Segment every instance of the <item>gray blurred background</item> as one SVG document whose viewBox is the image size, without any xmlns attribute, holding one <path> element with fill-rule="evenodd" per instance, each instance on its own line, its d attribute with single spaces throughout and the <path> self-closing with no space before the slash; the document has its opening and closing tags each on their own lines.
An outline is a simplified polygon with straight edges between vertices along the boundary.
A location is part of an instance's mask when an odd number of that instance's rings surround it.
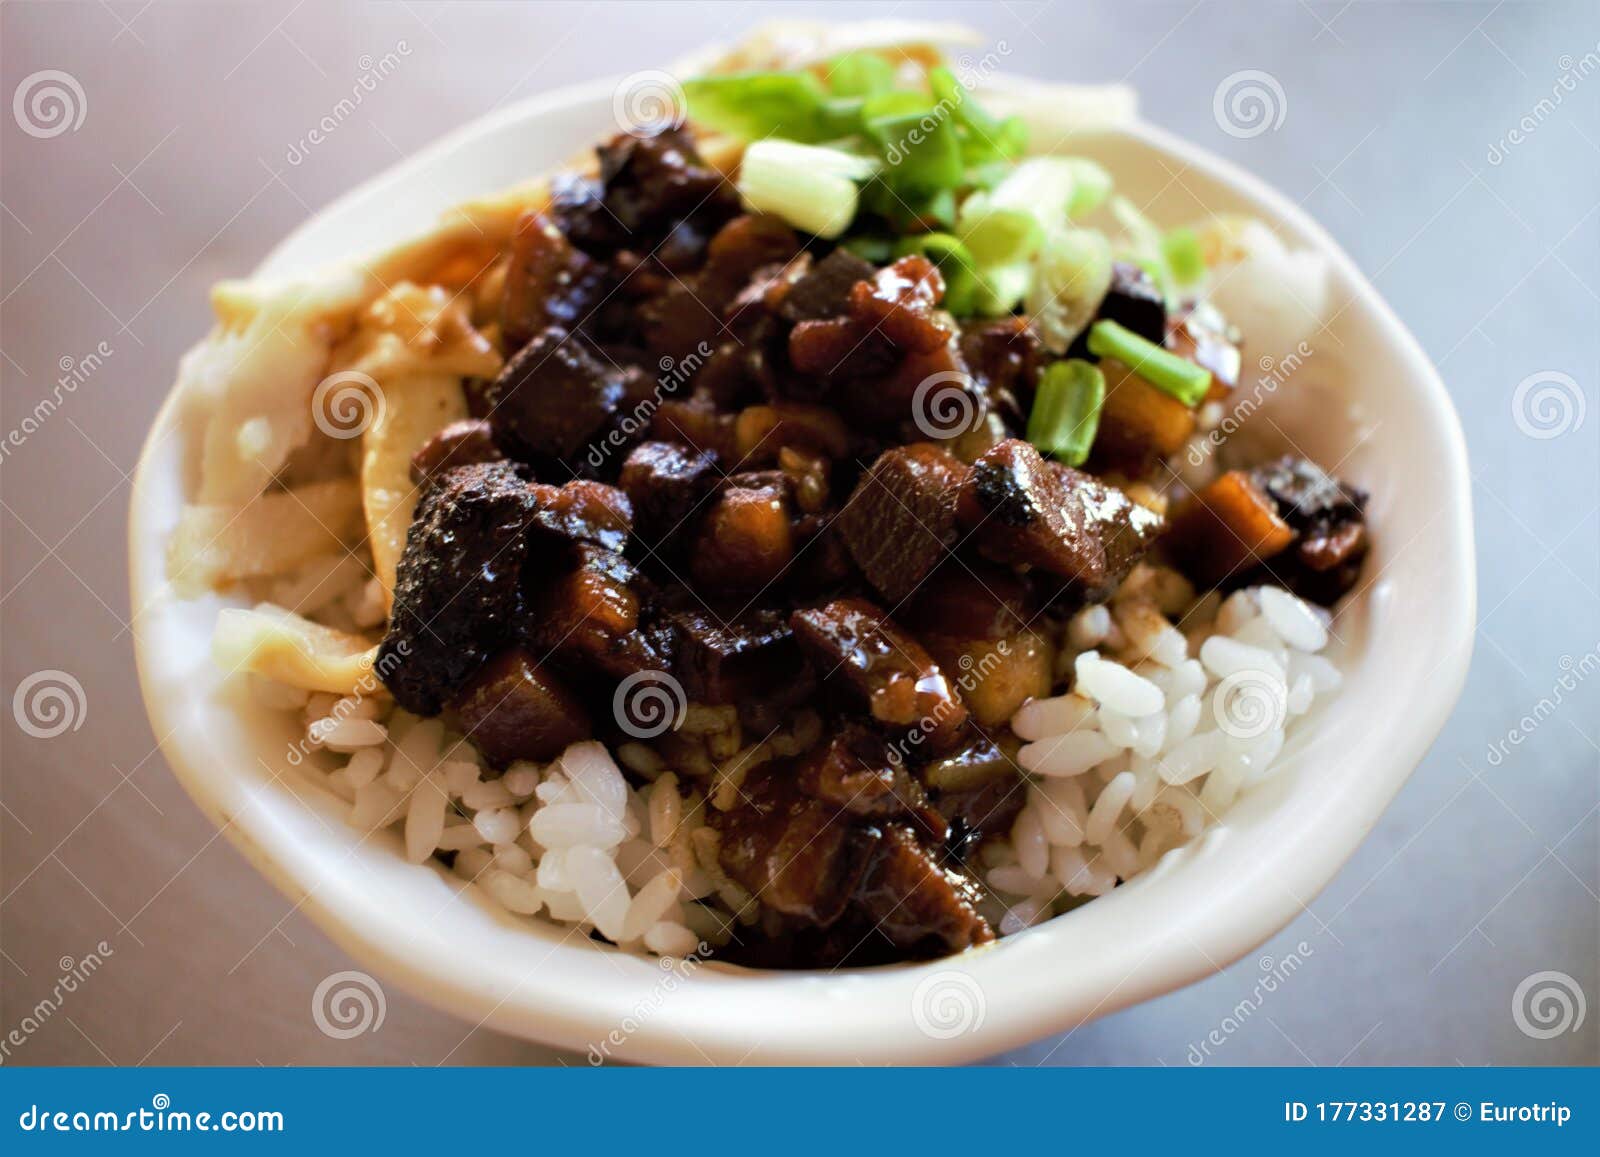
<svg viewBox="0 0 1600 1157">
<path fill-rule="evenodd" d="M 1214 1031 L 1209 1064 L 1595 1063 L 1600 1052 L 1600 683 L 1570 676 L 1600 663 L 1600 398 L 1600 11 L 1592 4 L 1095 3 L 827 4 L 68 4 L 11 0 L 0 6 L 0 273 L 0 436 L 26 435 L 0 447 L 0 658 L 6 700 L 37 672 L 67 672 L 85 688 L 78 729 L 40 739 L 0 710 L 0 1031 L 7 1063 L 532 1063 L 573 1060 L 460 1023 L 390 990 L 382 1028 L 348 1041 L 324 1037 L 309 1015 L 313 988 L 349 962 L 213 832 L 155 752 L 134 679 L 124 561 L 128 477 L 180 353 L 208 328 L 208 284 L 249 270 L 275 241 L 332 198 L 452 128 L 526 96 L 573 82 L 660 65 L 773 16 L 940 18 L 972 22 L 1022 75 L 1137 85 L 1146 117 L 1261 174 L 1327 225 L 1419 337 L 1451 386 L 1471 447 L 1479 553 L 1480 622 L 1470 683 L 1445 733 L 1351 862 L 1301 919 L 1256 954 L 1208 981 L 1002 1058 L 1001 1064 L 1187 1064 Z M 1269 72 L 1284 89 L 1284 123 L 1247 139 L 1220 130 L 1212 98 L 1225 77 L 1247 68 Z M 1586 1019 L 1552 1035 L 1512 1013 L 1518 986 L 1543 971 L 1585 1002 Z M 295 146 L 385 53 L 402 60 L 324 140 L 294 161 Z M 68 74 L 69 124 L 36 112 L 28 101 L 46 69 Z M 28 1012 L 93 952 L 100 968 L 35 1029 Z M 1255 1002 L 1262 956 L 1305 959 L 1288 983 Z M 1514 420 L 1513 397 L 1546 396 L 1538 425 Z M 1493 749 L 1514 730 L 1528 734 L 1504 759 Z M 24 424 L 42 398 L 57 402 L 44 422 Z"/>
</svg>

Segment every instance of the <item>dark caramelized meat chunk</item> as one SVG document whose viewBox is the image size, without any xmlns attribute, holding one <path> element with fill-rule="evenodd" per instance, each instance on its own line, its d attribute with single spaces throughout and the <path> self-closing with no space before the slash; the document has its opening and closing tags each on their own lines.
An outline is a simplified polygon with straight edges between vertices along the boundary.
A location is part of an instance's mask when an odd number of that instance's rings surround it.
<svg viewBox="0 0 1600 1157">
<path fill-rule="evenodd" d="M 604 431 L 618 411 L 625 393 L 624 372 L 603 360 L 581 337 L 550 327 L 525 346 L 508 362 L 490 389 L 491 422 L 497 442 L 512 456 L 525 460 L 556 460 L 570 464 L 580 460 L 594 438 Z"/>
<path fill-rule="evenodd" d="M 958 347 L 977 388 L 1013 428 L 1020 428 L 1032 406 L 1040 364 L 1041 341 L 1026 317 L 1012 317 L 989 322 L 974 323 L 963 327 Z"/>
<path fill-rule="evenodd" d="M 413 482 L 420 484 L 450 468 L 500 460 L 505 457 L 494 442 L 490 424 L 484 419 L 464 419 L 445 426 L 413 454 L 410 473 Z"/>
<path fill-rule="evenodd" d="M 389 630 L 381 645 L 378 668 L 399 705 L 417 714 L 431 716 L 504 640 L 515 637 L 521 574 L 527 552 L 526 532 L 537 512 L 537 492 L 515 465 L 498 461 L 448 469 L 421 496 L 398 568 Z"/>
<path fill-rule="evenodd" d="M 824 679 L 840 687 L 886 729 L 911 733 L 911 743 L 927 743 L 932 751 L 948 750 L 967 721 L 967 709 L 949 679 L 921 644 L 888 618 L 884 612 L 864 599 L 846 598 L 818 608 L 796 611 L 791 620 L 800 644 Z"/>
<path fill-rule="evenodd" d="M 785 320 L 795 323 L 841 316 L 847 312 L 852 290 L 857 283 L 870 281 L 878 272 L 877 267 L 843 248 L 838 248 L 816 264 L 797 281 L 783 298 L 780 313 Z"/>
<path fill-rule="evenodd" d="M 1036 567 L 1093 589 L 1117 579 L 1161 530 L 1161 517 L 1132 502 L 1120 491 L 1070 467 L 1045 462 L 1032 445 L 1012 438 L 997 445 L 976 461 L 958 499 L 958 518 L 970 529 L 980 551 L 997 562 Z"/>
<path fill-rule="evenodd" d="M 800 788 L 805 794 L 851 814 L 870 819 L 890 820 L 899 818 L 917 824 L 928 840 L 941 844 L 948 835 L 948 824 L 929 803 L 922 785 L 908 772 L 903 755 L 888 744 L 882 735 L 860 724 L 847 724 L 830 740 L 819 745 L 801 759 L 798 771 Z"/>
<path fill-rule="evenodd" d="M 738 476 L 710 502 L 700 524 L 690 558 L 690 573 L 697 586 L 714 593 L 759 592 L 778 580 L 794 557 L 795 547 L 791 506 L 786 486 L 779 480 L 771 481 L 751 476 Z M 738 484 L 739 477 L 751 478 L 748 484 Z"/>
<path fill-rule="evenodd" d="M 720 835 L 719 863 L 727 875 L 772 909 L 826 928 L 844 914 L 870 865 L 880 837 L 877 829 L 851 822 L 830 806 L 800 793 L 792 768 L 782 762 L 765 764 L 753 770 L 743 785 L 740 803 L 728 812 L 711 811 L 707 819 Z"/>
<path fill-rule="evenodd" d="M 700 158 L 686 129 L 670 129 L 651 136 L 620 134 L 598 150 L 604 205 L 628 233 L 666 232 L 678 221 L 694 213 L 730 212 L 737 202 L 730 184 Z"/>
<path fill-rule="evenodd" d="M 576 543 L 564 551 L 553 574 L 550 567 L 528 568 L 525 631 L 534 646 L 556 653 L 573 666 L 619 678 L 647 669 L 664 669 L 667 663 L 657 650 L 651 637 L 640 629 L 642 609 L 636 570 L 618 553 L 587 543 Z"/>
<path fill-rule="evenodd" d="M 581 700 L 552 672 L 521 647 L 511 647 L 490 658 L 450 700 L 449 709 L 455 725 L 483 752 L 492 765 L 502 768 L 517 759 L 544 761 L 555 758 L 570 744 L 591 737 L 590 717 Z"/>
<path fill-rule="evenodd" d="M 1284 572 L 1283 579 L 1301 596 L 1330 605 L 1354 585 L 1369 544 L 1365 522 L 1366 492 L 1335 479 L 1309 460 L 1294 456 L 1287 456 L 1251 471 L 1252 480 L 1274 502 L 1279 517 L 1295 532 L 1296 538 L 1290 554 L 1293 566 L 1285 567 L 1275 562 L 1273 569 Z"/>
<path fill-rule="evenodd" d="M 543 214 L 529 211 L 519 220 L 512 242 L 511 257 L 506 276 L 500 312 L 503 342 L 507 350 L 517 350 L 549 326 L 575 333 L 598 306 L 605 292 L 605 268 L 571 244 L 565 235 Z"/>
<path fill-rule="evenodd" d="M 974 880 L 958 869 L 941 867 L 938 854 L 922 844 L 909 826 L 895 824 L 886 830 L 870 869 L 858 890 L 857 903 L 879 933 L 911 956 L 940 956 L 995 940 L 995 934 L 976 906 L 982 892 Z"/>
<path fill-rule="evenodd" d="M 755 609 L 724 619 L 698 603 L 668 613 L 677 630 L 676 670 L 691 700 L 714 704 L 728 704 L 750 699 L 761 700 L 777 696 L 786 699 L 807 694 L 811 688 L 787 615 L 772 609 Z"/>
<path fill-rule="evenodd" d="M 1143 268 L 1130 262 L 1116 262 L 1113 266 L 1112 281 L 1095 320 L 1111 320 L 1159 345 L 1164 342 L 1166 335 L 1166 311 L 1164 297 L 1152 278 Z M 1078 343 L 1086 351 L 1086 338 L 1080 338 Z M 1071 356 L 1083 356 L 1076 351 Z"/>
<path fill-rule="evenodd" d="M 632 507 L 627 495 L 617 488 L 587 480 L 575 480 L 558 488 L 539 486 L 539 510 L 533 522 L 537 528 L 567 541 L 591 543 L 611 551 L 621 552 L 627 544 L 632 526 Z"/>
<path fill-rule="evenodd" d="M 934 312 L 944 293 L 944 281 L 937 267 L 925 257 L 914 255 L 900 258 L 888 267 L 877 272 L 870 281 L 861 281 L 852 287 L 849 298 L 850 315 L 866 327 L 880 332 L 899 348 L 909 352 L 927 352 L 944 346 L 955 335 L 955 326 L 950 317 Z"/>
<path fill-rule="evenodd" d="M 689 529 L 686 525 L 720 478 L 714 454 L 667 442 L 647 442 L 633 448 L 623 465 L 618 484 L 630 499 L 635 515 L 639 537 L 653 550 L 660 551 L 666 547 L 669 536 Z"/>
<path fill-rule="evenodd" d="M 858 567 L 877 592 L 893 604 L 907 598 L 934 569 L 957 542 L 956 497 L 969 469 L 951 454 L 926 442 L 886 450 L 863 476 L 834 524 Z"/>
</svg>

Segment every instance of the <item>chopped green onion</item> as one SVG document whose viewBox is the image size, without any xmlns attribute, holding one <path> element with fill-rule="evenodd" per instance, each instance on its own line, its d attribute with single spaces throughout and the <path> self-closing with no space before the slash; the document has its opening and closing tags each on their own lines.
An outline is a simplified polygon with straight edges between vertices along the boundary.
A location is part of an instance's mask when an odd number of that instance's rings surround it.
<svg viewBox="0 0 1600 1157">
<path fill-rule="evenodd" d="M 1180 286 L 1191 285 L 1203 279 L 1206 268 L 1198 236 L 1192 228 L 1180 227 L 1169 232 L 1163 237 L 1161 245 L 1163 257 L 1175 283 Z"/>
<path fill-rule="evenodd" d="M 1211 374 L 1196 363 L 1183 359 L 1113 321 L 1106 319 L 1095 323 L 1089 330 L 1088 347 L 1091 354 L 1099 358 L 1114 358 L 1128 366 L 1138 377 L 1190 407 L 1196 406 L 1204 397 L 1211 384 Z"/>
<path fill-rule="evenodd" d="M 1071 466 L 1080 466 L 1087 458 L 1097 433 L 1106 390 L 1104 376 L 1099 368 L 1082 360 L 1072 359 L 1049 364 L 1041 373 L 1026 430 L 1027 439 L 1042 451 Z"/>
<path fill-rule="evenodd" d="M 986 111 L 949 68 L 941 65 L 928 70 L 928 81 L 936 103 L 952 110 L 959 125 L 963 130 L 963 147 L 969 164 L 992 159 L 1013 159 L 1021 154 L 1026 144 L 1026 130 L 1020 119 L 1015 117 L 998 119 Z"/>
<path fill-rule="evenodd" d="M 775 215 L 797 228 L 829 240 L 842 235 L 855 217 L 859 204 L 858 182 L 870 178 L 875 170 L 874 162 L 836 150 L 798 144 L 792 141 L 772 139 L 753 142 L 747 147 L 741 162 L 737 186 L 746 207 Z"/>
<path fill-rule="evenodd" d="M 683 83 L 690 118 L 707 127 L 745 140 L 760 140 L 774 136 L 805 143 L 821 140 L 835 127 L 826 123 L 822 112 L 829 93 L 813 74 L 806 72 L 752 72 L 694 78 Z"/>
<path fill-rule="evenodd" d="M 1125 244 L 1119 256 L 1138 265 L 1149 273 L 1164 295 L 1170 291 L 1172 279 L 1163 250 L 1162 235 L 1155 225 L 1127 198 L 1115 195 L 1110 201 L 1110 211 L 1126 233 Z"/>
<path fill-rule="evenodd" d="M 1050 157 L 1035 157 L 1022 161 L 989 195 L 992 207 L 1016 209 L 1030 212 L 1047 227 L 1065 223 L 1076 180 L 1073 163 L 1068 158 Z"/>
<path fill-rule="evenodd" d="M 1027 307 L 1045 347 L 1062 355 L 1094 319 L 1111 283 L 1113 272 L 1112 248 L 1103 234 L 1087 229 L 1057 229 L 1050 230 L 1034 259 L 1034 278 L 1027 296 Z"/>
<path fill-rule="evenodd" d="M 960 145 L 953 122 L 948 115 L 931 109 L 888 116 L 868 117 L 865 122 L 867 133 L 878 145 L 878 152 L 886 164 L 885 178 L 897 190 L 926 194 L 953 189 L 961 182 L 964 172 Z"/>
<path fill-rule="evenodd" d="M 902 239 L 894 249 L 894 256 L 917 254 L 924 256 L 938 266 L 945 281 L 944 308 L 957 317 L 972 314 L 978 287 L 977 263 L 969 249 L 956 237 L 947 233 L 929 233 Z"/>
<path fill-rule="evenodd" d="M 1073 170 L 1074 182 L 1068 208 L 1068 215 L 1074 219 L 1078 219 L 1096 210 L 1110 195 L 1113 183 L 1111 174 L 1099 164 L 1086 158 L 1068 158 Z"/>
<path fill-rule="evenodd" d="M 1033 279 L 1033 268 L 1030 262 L 1018 262 L 1013 264 L 979 269 L 972 311 L 981 316 L 1002 317 L 1012 313 L 1027 294 Z"/>
<path fill-rule="evenodd" d="M 886 264 L 896 256 L 897 244 L 890 238 L 875 234 L 863 234 L 841 241 L 841 247 L 863 259 L 878 265 Z"/>
<path fill-rule="evenodd" d="M 970 195 L 962 205 L 958 218 L 962 239 L 980 262 L 986 265 L 1000 265 L 1026 260 L 1036 251 L 1044 236 L 1044 227 L 1033 213 L 1023 209 L 994 205 L 990 196 L 980 192 Z"/>
<path fill-rule="evenodd" d="M 851 52 L 836 58 L 826 66 L 826 78 L 829 88 L 837 97 L 869 97 L 894 90 L 896 69 L 894 65 L 887 57 L 871 52 Z"/>
</svg>

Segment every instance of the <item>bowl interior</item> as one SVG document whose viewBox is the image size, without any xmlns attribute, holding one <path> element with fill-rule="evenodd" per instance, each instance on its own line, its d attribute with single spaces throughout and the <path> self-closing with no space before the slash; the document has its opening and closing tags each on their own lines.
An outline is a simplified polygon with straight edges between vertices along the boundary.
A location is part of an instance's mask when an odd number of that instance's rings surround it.
<svg viewBox="0 0 1600 1157">
<path fill-rule="evenodd" d="M 442 870 L 405 864 L 394 834 L 363 838 L 343 821 L 344 805 L 290 766 L 291 721 L 258 707 L 209 662 L 209 634 L 223 597 L 178 601 L 164 589 L 163 546 L 176 521 L 198 442 L 169 399 L 148 442 L 136 479 L 130 544 L 141 680 L 157 735 L 186 789 L 254 864 L 364 965 L 472 1021 L 596 1056 L 656 1062 L 951 1062 L 987 1055 L 1180 986 L 1239 957 L 1290 921 L 1351 853 L 1436 735 L 1464 679 L 1473 612 L 1469 486 L 1461 434 L 1441 383 L 1419 348 L 1332 241 L 1294 206 L 1257 181 L 1145 125 L 1081 136 L 1071 148 L 1106 162 L 1123 190 L 1160 222 L 1189 221 L 1209 211 L 1251 213 L 1292 242 L 1332 256 L 1335 318 L 1290 388 L 1275 392 L 1255 425 L 1269 443 L 1290 441 L 1370 491 L 1375 545 L 1362 588 L 1336 623 L 1345 688 L 1291 739 L 1281 774 L 1243 799 L 1220 827 L 1113 894 L 997 945 L 934 964 L 837 973 L 761 974 L 711 963 L 667 964 L 602 948 L 561 929 L 510 917 Z M 441 209 L 557 166 L 612 130 L 609 82 L 537 98 L 467 127 L 333 204 L 283 242 L 257 270 L 266 276 L 298 273 L 423 232 Z M 982 1011 L 952 1037 L 941 1031 L 936 1004 L 952 994 Z M 1397 710 L 1394 688 L 1407 688 L 1404 710 Z"/>
</svg>

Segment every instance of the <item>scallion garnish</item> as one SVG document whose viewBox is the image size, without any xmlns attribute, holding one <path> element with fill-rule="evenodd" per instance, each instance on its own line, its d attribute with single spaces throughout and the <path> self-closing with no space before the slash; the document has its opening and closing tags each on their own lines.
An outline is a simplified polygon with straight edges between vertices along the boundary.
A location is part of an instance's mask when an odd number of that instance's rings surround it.
<svg viewBox="0 0 1600 1157">
<path fill-rule="evenodd" d="M 1041 372 L 1027 426 L 1027 439 L 1039 449 L 1068 465 L 1077 466 L 1086 461 L 1095 438 L 1105 397 L 1105 379 L 1099 368 L 1081 359 L 1053 362 Z"/>
<path fill-rule="evenodd" d="M 791 224 L 824 239 L 840 237 L 854 220 L 859 202 L 858 182 L 869 180 L 877 168 L 872 161 L 836 150 L 775 139 L 754 142 L 745 149 L 736 186 L 746 207 L 776 215 Z"/>
<path fill-rule="evenodd" d="M 1183 359 L 1107 318 L 1097 322 L 1089 329 L 1088 352 L 1099 358 L 1113 358 L 1125 364 L 1138 377 L 1190 407 L 1196 406 L 1203 399 L 1211 384 L 1211 374 L 1196 363 Z"/>
<path fill-rule="evenodd" d="M 1162 239 L 1161 248 L 1165 262 L 1175 284 L 1182 286 L 1192 285 L 1204 277 L 1206 268 L 1199 239 L 1193 228 L 1180 227 L 1167 232 Z"/>
</svg>

